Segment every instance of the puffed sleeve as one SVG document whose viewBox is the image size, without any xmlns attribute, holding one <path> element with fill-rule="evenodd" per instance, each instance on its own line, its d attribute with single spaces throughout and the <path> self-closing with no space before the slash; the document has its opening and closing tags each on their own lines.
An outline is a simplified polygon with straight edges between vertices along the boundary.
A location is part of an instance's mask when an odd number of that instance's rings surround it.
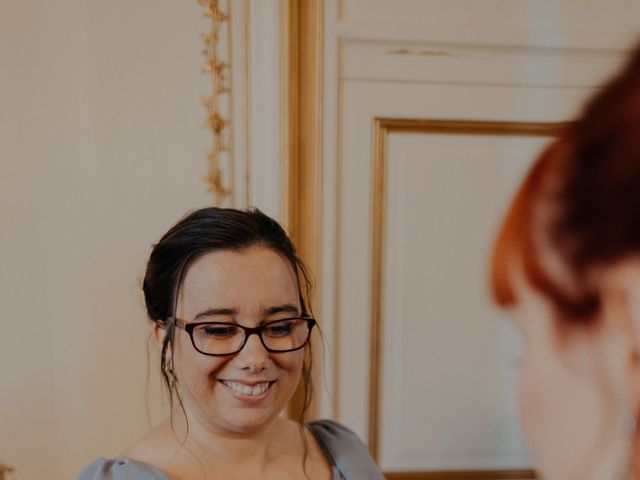
<svg viewBox="0 0 640 480">
<path fill-rule="evenodd" d="M 125 457 L 118 457 L 111 459 L 99 458 L 83 469 L 76 480 L 170 480 L 168 476 L 153 466 Z"/>
<path fill-rule="evenodd" d="M 384 476 L 371 456 L 367 448 L 354 432 L 340 423 L 330 420 L 311 421 L 308 425 L 318 443 L 331 463 L 336 467 L 343 479 L 348 480 L 384 480 Z"/>
</svg>

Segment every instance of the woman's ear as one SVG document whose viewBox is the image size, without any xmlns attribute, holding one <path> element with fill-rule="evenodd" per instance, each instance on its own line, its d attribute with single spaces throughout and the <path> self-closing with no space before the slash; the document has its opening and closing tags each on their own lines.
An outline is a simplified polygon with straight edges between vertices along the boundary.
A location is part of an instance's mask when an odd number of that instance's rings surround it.
<svg viewBox="0 0 640 480">
<path fill-rule="evenodd" d="M 167 333 L 167 327 L 162 325 L 158 322 L 154 322 L 153 327 L 153 332 L 152 330 L 153 337 L 157 345 L 161 348 Z"/>
<path fill-rule="evenodd" d="M 619 262 L 602 272 L 600 293 L 603 311 L 615 325 L 623 330 L 625 334 L 637 344 L 640 345 L 640 260 L 629 260 Z"/>
<path fill-rule="evenodd" d="M 162 352 L 163 347 L 166 336 L 168 332 L 168 325 L 163 325 L 159 322 L 154 322 L 152 331 L 152 335 L 155 342 L 160 352 Z M 163 372 L 166 367 L 172 372 L 173 365 L 172 356 L 173 347 L 170 341 L 164 353 L 164 358 L 162 364 Z"/>
<path fill-rule="evenodd" d="M 617 337 L 616 348 L 624 367 L 626 389 L 632 397 L 631 401 L 640 406 L 640 260 L 626 260 L 609 267 L 602 273 L 600 290 L 602 309 L 604 320 L 613 333 L 613 338 Z"/>
</svg>

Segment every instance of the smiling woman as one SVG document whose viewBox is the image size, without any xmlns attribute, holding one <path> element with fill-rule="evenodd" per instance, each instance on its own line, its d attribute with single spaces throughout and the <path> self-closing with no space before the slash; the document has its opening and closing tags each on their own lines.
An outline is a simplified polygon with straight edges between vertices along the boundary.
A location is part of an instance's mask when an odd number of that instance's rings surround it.
<svg viewBox="0 0 640 480">
<path fill-rule="evenodd" d="M 285 232 L 277 222 L 258 211 L 206 208 L 188 215 L 166 233 L 152 251 L 144 281 L 145 300 L 155 339 L 161 349 L 161 370 L 170 398 L 171 412 L 169 418 L 115 459 L 97 459 L 81 473 L 77 480 L 264 478 L 291 479 L 383 479 L 362 441 L 346 427 L 328 420 L 304 423 L 304 410 L 300 419 L 293 421 L 280 416 L 302 380 L 306 406 L 311 398 L 309 339 L 316 324 L 305 299 L 310 285 L 305 268 Z"/>
</svg>

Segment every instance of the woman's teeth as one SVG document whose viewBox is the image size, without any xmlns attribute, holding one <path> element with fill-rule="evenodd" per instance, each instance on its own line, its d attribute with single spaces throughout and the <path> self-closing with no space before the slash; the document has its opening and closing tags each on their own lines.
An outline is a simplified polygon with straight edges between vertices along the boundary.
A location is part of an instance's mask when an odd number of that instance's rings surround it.
<svg viewBox="0 0 640 480">
<path fill-rule="evenodd" d="M 251 386 L 237 382 L 224 380 L 223 379 L 222 383 L 227 386 L 235 392 L 246 395 L 257 396 L 261 395 L 269 388 L 270 382 L 266 382 L 257 384 L 255 386 Z"/>
</svg>

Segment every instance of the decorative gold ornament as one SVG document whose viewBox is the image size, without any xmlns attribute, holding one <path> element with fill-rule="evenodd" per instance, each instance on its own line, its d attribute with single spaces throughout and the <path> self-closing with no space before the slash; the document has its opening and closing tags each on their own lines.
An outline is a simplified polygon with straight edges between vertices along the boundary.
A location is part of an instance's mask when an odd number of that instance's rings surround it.
<svg viewBox="0 0 640 480">
<path fill-rule="evenodd" d="M 14 468 L 1 462 L 0 463 L 0 480 L 15 480 L 14 473 L 15 472 Z"/>
<path fill-rule="evenodd" d="M 202 53 L 205 58 L 205 62 L 202 72 L 212 77 L 212 87 L 210 96 L 203 97 L 202 103 L 208 113 L 204 126 L 210 130 L 212 135 L 212 147 L 207 153 L 207 158 L 209 165 L 209 173 L 203 178 L 209 185 L 208 190 L 215 194 L 215 204 L 219 205 L 232 194 L 232 189 L 225 185 L 224 176 L 221 166 L 221 159 L 225 156 L 232 163 L 231 136 L 231 64 L 230 19 L 229 10 L 230 6 L 227 1 L 227 14 L 222 10 L 224 2 L 217 0 L 198 0 L 198 3 L 204 7 L 203 16 L 211 19 L 211 32 L 201 35 L 205 46 Z M 219 42 L 226 27 L 227 42 Z"/>
</svg>

